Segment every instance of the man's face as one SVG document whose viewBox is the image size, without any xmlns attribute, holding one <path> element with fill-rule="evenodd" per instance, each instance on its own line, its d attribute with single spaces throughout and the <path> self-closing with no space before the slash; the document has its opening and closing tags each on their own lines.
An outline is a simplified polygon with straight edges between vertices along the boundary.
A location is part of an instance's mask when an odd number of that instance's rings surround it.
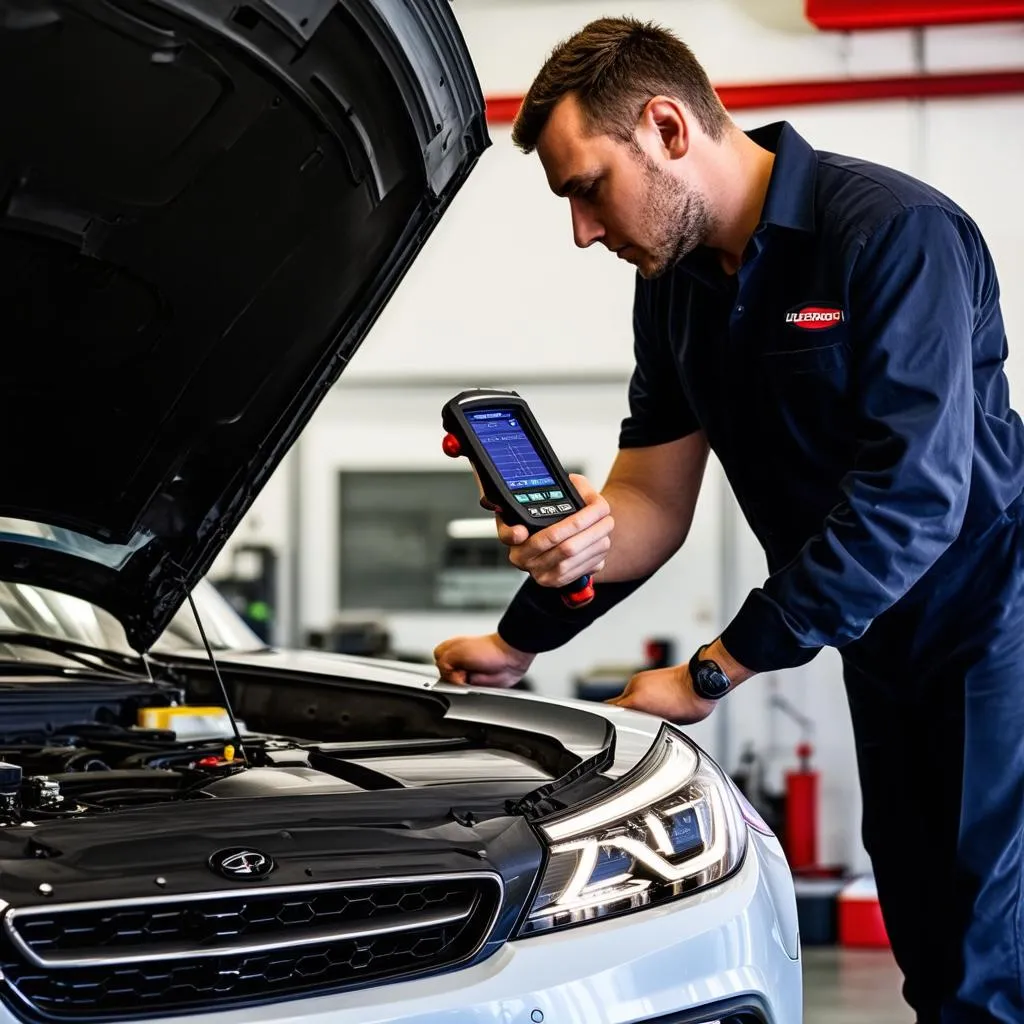
<svg viewBox="0 0 1024 1024">
<path fill-rule="evenodd" d="M 667 169 L 660 160 L 656 145 L 654 154 L 605 134 L 590 134 L 575 98 L 571 95 L 556 105 L 536 147 L 553 192 L 569 199 L 576 245 L 585 248 L 599 241 L 624 260 L 636 266 L 643 277 L 650 279 L 662 274 L 707 238 L 711 220 L 707 201 L 701 192 Z"/>
</svg>

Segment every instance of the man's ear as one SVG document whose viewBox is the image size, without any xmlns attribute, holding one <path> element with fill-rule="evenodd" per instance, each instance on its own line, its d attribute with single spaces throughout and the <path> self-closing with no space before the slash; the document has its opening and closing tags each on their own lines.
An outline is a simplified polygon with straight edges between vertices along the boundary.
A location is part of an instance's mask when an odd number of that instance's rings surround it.
<svg viewBox="0 0 1024 1024">
<path fill-rule="evenodd" d="M 663 154 L 667 159 L 677 159 L 686 155 L 690 143 L 689 123 L 687 111 L 679 101 L 666 96 L 656 96 L 647 103 L 641 116 L 641 129 L 646 129 L 646 134 L 657 138 Z"/>
</svg>

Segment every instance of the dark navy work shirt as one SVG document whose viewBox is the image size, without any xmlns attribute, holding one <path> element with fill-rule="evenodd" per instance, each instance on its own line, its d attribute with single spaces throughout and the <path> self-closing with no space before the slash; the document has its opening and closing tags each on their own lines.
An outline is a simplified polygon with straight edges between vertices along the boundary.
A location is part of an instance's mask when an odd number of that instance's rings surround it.
<svg viewBox="0 0 1024 1024">
<path fill-rule="evenodd" d="M 978 228 L 962 210 L 932 188 L 893 170 L 833 154 L 817 153 L 786 123 L 751 132 L 752 139 L 777 154 L 761 221 L 738 275 L 727 276 L 706 250 L 698 250 L 660 280 L 638 282 L 635 315 L 637 365 L 630 392 L 631 412 L 620 433 L 622 447 L 663 443 L 702 428 L 726 473 L 748 522 L 767 552 L 770 578 L 746 600 L 722 638 L 726 648 L 740 663 L 754 669 L 787 667 L 824 645 L 840 646 L 862 635 L 874 619 L 909 591 L 962 532 L 990 524 L 1024 489 L 1024 427 L 1010 407 L 1003 365 L 1007 348 L 995 270 Z"/>
<path fill-rule="evenodd" d="M 804 664 L 823 646 L 841 647 L 862 636 L 875 619 L 918 587 L 938 560 L 996 519 L 1024 489 L 1024 425 L 1011 409 L 1003 365 L 1007 352 L 995 269 L 979 229 L 954 202 L 920 181 L 888 168 L 831 153 L 817 152 L 788 124 L 779 123 L 748 133 L 776 156 L 762 218 L 737 275 L 726 275 L 710 250 L 698 249 L 656 281 L 637 280 L 634 319 L 636 367 L 630 387 L 630 414 L 622 425 L 620 445 L 628 448 L 666 443 L 702 429 L 721 463 L 748 522 L 767 553 L 769 577 L 746 600 L 722 636 L 734 659 L 756 672 Z M 531 580 L 509 609 L 498 631 L 514 646 L 541 651 L 563 642 L 631 589 L 609 586 L 587 615 L 561 613 Z M 548 625 L 537 629 L 538 611 L 548 614 Z"/>
</svg>

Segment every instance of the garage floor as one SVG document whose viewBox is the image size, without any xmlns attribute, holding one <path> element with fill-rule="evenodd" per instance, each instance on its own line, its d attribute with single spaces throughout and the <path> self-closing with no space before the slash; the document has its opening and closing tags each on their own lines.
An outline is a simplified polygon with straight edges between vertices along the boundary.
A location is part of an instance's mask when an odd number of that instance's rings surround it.
<svg viewBox="0 0 1024 1024">
<path fill-rule="evenodd" d="M 913 1015 L 900 996 L 901 976 L 889 952 L 812 947 L 803 949 L 805 994 L 805 1024 L 912 1024 Z"/>
</svg>

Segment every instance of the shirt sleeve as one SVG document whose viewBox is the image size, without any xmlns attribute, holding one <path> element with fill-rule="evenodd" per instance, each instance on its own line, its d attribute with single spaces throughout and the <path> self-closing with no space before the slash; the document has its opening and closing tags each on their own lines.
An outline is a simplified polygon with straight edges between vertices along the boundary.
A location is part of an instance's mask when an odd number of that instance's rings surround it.
<svg viewBox="0 0 1024 1024">
<path fill-rule="evenodd" d="M 853 465 L 840 484 L 845 496 L 796 557 L 751 593 L 721 637 L 725 648 L 737 661 L 754 671 L 770 671 L 806 663 L 824 646 L 839 647 L 862 636 L 873 621 L 909 591 L 959 535 L 971 480 L 975 406 L 972 361 L 974 292 L 971 250 L 977 243 L 967 222 L 931 205 L 903 210 L 870 236 L 855 263 L 850 280 L 849 299 L 855 401 L 859 423 Z"/>
<path fill-rule="evenodd" d="M 637 274 L 633 316 L 635 368 L 629 386 L 629 414 L 621 424 L 619 448 L 629 448 L 653 446 L 677 440 L 699 429 L 699 424 L 683 390 L 676 354 L 664 325 L 666 313 L 664 306 L 671 293 L 670 286 L 679 284 L 669 279 L 662 279 L 652 284 L 645 281 Z"/>
<path fill-rule="evenodd" d="M 562 601 L 560 591 L 539 585 L 528 576 L 499 621 L 497 632 L 506 643 L 520 651 L 535 654 L 556 649 L 564 645 L 638 589 L 649 577 L 628 581 L 609 583 L 596 582 L 594 601 L 582 607 L 568 608 Z"/>
</svg>

